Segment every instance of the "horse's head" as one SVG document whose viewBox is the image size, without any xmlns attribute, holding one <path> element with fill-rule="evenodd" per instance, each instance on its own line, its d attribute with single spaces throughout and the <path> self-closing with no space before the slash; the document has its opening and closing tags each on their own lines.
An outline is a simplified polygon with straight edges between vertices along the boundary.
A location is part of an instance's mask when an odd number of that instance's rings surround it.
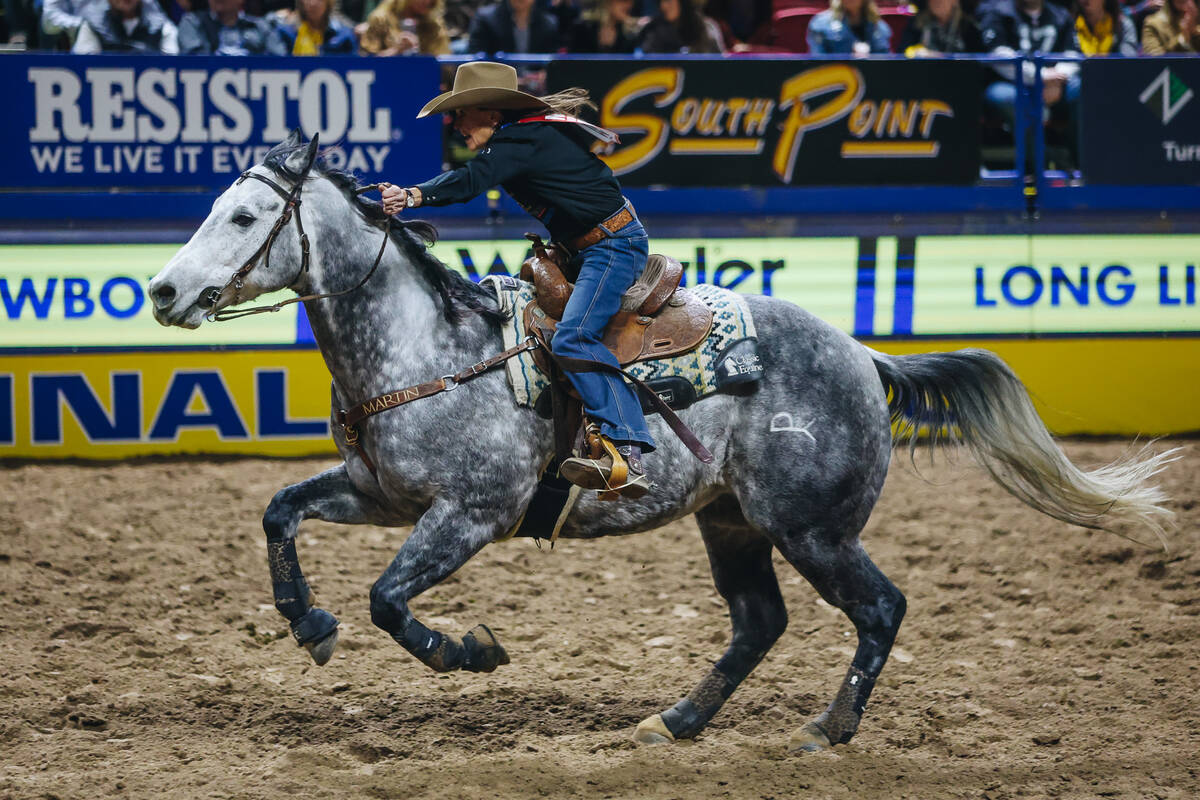
<svg viewBox="0 0 1200 800">
<path fill-rule="evenodd" d="M 273 149 L 263 162 L 238 178 L 215 202 L 205 222 L 149 284 L 155 319 L 164 326 L 198 327 L 206 316 L 222 309 L 292 285 L 300 276 L 303 254 L 299 205 L 288 210 L 288 198 L 299 201 L 301 188 L 316 160 L 318 141 L 315 137 L 305 147 L 298 129 L 285 142 Z"/>
</svg>

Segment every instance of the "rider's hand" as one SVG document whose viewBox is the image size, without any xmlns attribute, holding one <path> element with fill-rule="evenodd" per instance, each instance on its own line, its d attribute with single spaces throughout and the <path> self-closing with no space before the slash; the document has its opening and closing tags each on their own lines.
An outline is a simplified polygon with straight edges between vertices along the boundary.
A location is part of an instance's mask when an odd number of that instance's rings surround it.
<svg viewBox="0 0 1200 800">
<path fill-rule="evenodd" d="M 390 184 L 384 184 L 382 191 L 382 196 L 384 211 L 389 215 L 394 215 L 400 213 L 406 206 L 408 195 L 407 191 L 403 188 Z"/>
</svg>

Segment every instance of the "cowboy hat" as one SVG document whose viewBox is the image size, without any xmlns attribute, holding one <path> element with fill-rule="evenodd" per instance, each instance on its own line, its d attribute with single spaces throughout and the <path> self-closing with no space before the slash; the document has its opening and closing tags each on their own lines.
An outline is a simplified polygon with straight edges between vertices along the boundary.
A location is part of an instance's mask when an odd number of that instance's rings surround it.
<svg viewBox="0 0 1200 800">
<path fill-rule="evenodd" d="M 495 109 L 548 109 L 548 105 L 537 97 L 518 90 L 517 72 L 512 66 L 492 62 L 470 62 L 458 66 L 452 90 L 441 94 L 426 104 L 416 118 L 422 118 L 434 113 L 472 107 Z"/>
</svg>

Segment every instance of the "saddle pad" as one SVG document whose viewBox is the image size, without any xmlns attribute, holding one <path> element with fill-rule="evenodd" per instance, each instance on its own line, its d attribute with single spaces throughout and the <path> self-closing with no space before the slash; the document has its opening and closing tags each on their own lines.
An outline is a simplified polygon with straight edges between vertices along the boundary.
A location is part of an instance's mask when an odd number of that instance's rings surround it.
<svg viewBox="0 0 1200 800">
<path fill-rule="evenodd" d="M 688 289 L 714 312 L 713 328 L 708 337 L 694 350 L 674 357 L 634 363 L 626 368 L 630 373 L 649 384 L 673 408 L 685 407 L 695 400 L 735 384 L 757 381 L 762 377 L 762 365 L 756 350 L 756 333 L 751 314 L 743 298 L 737 293 L 708 284 L 699 284 Z M 524 307 L 535 298 L 532 284 L 502 275 L 492 275 L 480 281 L 495 291 L 501 309 L 510 315 L 502 325 L 505 348 L 512 347 L 527 337 L 523 319 Z M 525 352 L 507 362 L 506 371 L 518 404 L 532 408 L 549 384 L 547 375 L 536 366 L 530 353 Z"/>
</svg>

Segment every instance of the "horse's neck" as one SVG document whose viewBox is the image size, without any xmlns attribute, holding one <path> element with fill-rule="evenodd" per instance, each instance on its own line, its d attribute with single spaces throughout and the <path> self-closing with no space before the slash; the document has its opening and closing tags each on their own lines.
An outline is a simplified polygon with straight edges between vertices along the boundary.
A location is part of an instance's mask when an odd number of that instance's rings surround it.
<svg viewBox="0 0 1200 800">
<path fill-rule="evenodd" d="M 394 243 L 389 242 L 377 269 L 363 287 L 343 296 L 304 303 L 312 330 L 343 403 L 350 404 L 381 393 L 428 381 L 479 360 L 480 336 L 465 335 L 478 324 L 471 320 L 458 327 L 443 318 L 439 299 Z M 317 293 L 336 292 L 355 285 L 372 267 L 383 231 L 369 227 L 337 242 L 342 245 L 354 240 L 350 247 L 327 247 L 314 261 L 310 290 Z"/>
</svg>

